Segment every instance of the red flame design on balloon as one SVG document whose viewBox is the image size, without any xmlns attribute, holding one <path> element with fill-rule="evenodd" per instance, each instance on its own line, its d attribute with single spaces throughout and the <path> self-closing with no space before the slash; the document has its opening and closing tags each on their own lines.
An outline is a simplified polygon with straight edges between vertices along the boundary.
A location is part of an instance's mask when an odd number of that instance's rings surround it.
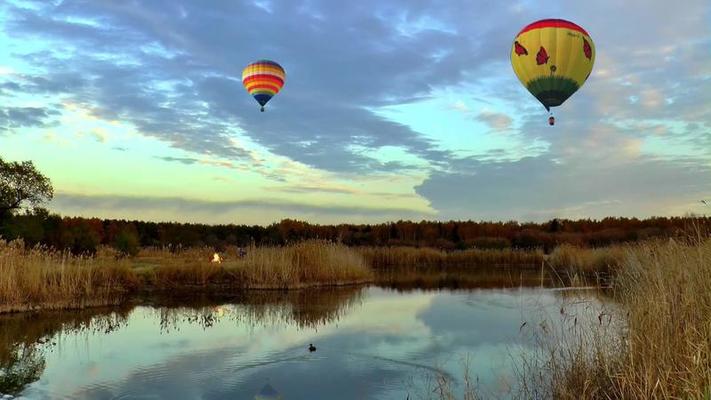
<svg viewBox="0 0 711 400">
<path fill-rule="evenodd" d="M 585 55 L 587 59 L 591 60 L 592 56 L 592 48 L 588 41 L 584 38 L 583 39 L 583 50 Z"/>
<path fill-rule="evenodd" d="M 515 41 L 514 45 L 515 47 L 515 53 L 519 56 L 524 55 L 528 55 L 528 52 L 526 48 L 521 45 L 518 41 Z"/>
<path fill-rule="evenodd" d="M 550 57 L 548 56 L 547 52 L 544 47 L 541 46 L 539 52 L 537 53 L 536 60 L 538 65 L 547 64 Z"/>
</svg>

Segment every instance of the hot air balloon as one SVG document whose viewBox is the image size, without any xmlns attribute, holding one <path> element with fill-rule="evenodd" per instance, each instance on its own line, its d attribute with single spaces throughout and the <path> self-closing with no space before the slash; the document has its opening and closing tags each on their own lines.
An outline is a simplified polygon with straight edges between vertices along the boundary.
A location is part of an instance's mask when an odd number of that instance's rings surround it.
<svg viewBox="0 0 711 400">
<path fill-rule="evenodd" d="M 516 37 L 513 44 L 511 54 L 511 61 L 514 71 L 519 79 L 532 95 L 538 99 L 549 112 L 552 107 L 559 106 L 581 87 L 589 76 L 592 70 L 595 58 L 595 47 L 590 35 L 580 26 L 572 22 L 560 19 L 544 19 L 530 24 L 523 28 Z M 549 124 L 554 126 L 555 120 L 551 115 L 549 119 Z"/>
<path fill-rule="evenodd" d="M 286 75 L 285 71 L 278 63 L 268 60 L 259 60 L 250 64 L 243 70 L 242 77 L 242 81 L 244 86 L 250 95 L 252 95 L 261 106 L 261 111 L 264 112 L 264 107 L 270 99 L 280 91 L 284 84 Z"/>
</svg>

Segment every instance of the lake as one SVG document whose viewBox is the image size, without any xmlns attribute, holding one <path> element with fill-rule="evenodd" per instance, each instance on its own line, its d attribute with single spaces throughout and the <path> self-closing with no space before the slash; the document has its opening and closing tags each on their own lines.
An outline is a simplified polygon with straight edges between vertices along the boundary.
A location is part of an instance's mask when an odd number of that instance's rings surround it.
<svg viewBox="0 0 711 400">
<path fill-rule="evenodd" d="M 33 399 L 251 399 L 269 383 L 285 399 L 379 399 L 383 400 L 429 398 L 438 381 L 450 384 L 454 392 L 461 395 L 466 369 L 483 397 L 506 397 L 517 388 L 514 369 L 523 354 L 534 350 L 536 345 L 527 331 L 544 320 L 563 324 L 575 317 L 590 319 L 603 305 L 595 291 L 537 287 L 400 290 L 373 286 L 369 287 L 283 292 L 253 292 L 230 298 L 144 299 L 137 304 L 108 309 L 16 314 L 0 317 L 0 391 Z M 312 353 L 307 348 L 312 342 L 318 349 Z"/>
</svg>

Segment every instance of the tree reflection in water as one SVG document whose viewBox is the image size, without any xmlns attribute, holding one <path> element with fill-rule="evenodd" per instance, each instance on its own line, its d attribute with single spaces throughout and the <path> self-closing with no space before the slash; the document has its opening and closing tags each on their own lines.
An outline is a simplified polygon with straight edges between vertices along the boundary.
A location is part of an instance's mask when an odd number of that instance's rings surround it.
<svg viewBox="0 0 711 400">
<path fill-rule="evenodd" d="M 57 334 L 76 332 L 101 333 L 109 333 L 124 325 L 130 312 L 131 308 L 122 307 L 117 309 L 98 309 L 74 311 L 42 312 L 13 314 L 0 317 L 0 393 L 15 395 L 19 393 L 28 385 L 40 379 L 45 367 L 45 353 L 53 350 Z"/>
<path fill-rule="evenodd" d="M 6 394 L 17 395 L 27 385 L 38 380 L 44 371 L 45 365 L 45 361 L 40 351 L 38 351 L 34 344 L 29 345 L 23 344 L 19 344 L 5 353 L 0 360 L 0 394 Z"/>
<path fill-rule="evenodd" d="M 141 299 L 140 303 L 150 305 L 160 318 L 160 333 L 167 333 L 178 328 L 182 322 L 197 324 L 207 330 L 220 320 L 233 321 L 236 325 L 256 327 L 279 323 L 285 323 L 301 329 L 315 329 L 338 320 L 362 299 L 362 287 L 349 287 L 332 289 L 313 289 L 293 291 L 252 291 L 229 297 L 209 296 L 181 297 L 157 296 Z M 109 334 L 127 325 L 129 317 L 136 305 L 128 305 L 114 308 L 97 308 L 81 310 L 25 313 L 0 316 L 0 393 L 15 395 L 20 394 L 28 385 L 39 380 L 44 371 L 46 354 L 52 350 L 63 334 L 84 333 L 88 335 Z"/>
<path fill-rule="evenodd" d="M 362 300 L 363 287 L 346 287 L 342 288 L 294 290 L 288 291 L 250 291 L 230 299 L 228 303 L 208 298 L 196 298 L 187 303 L 182 299 L 182 303 L 164 304 L 154 309 L 159 315 L 161 332 L 166 333 L 178 328 L 180 322 L 187 322 L 197 324 L 207 329 L 220 320 L 233 321 L 241 326 L 256 327 L 273 325 L 279 323 L 291 325 L 301 329 L 315 329 L 337 321 Z"/>
</svg>

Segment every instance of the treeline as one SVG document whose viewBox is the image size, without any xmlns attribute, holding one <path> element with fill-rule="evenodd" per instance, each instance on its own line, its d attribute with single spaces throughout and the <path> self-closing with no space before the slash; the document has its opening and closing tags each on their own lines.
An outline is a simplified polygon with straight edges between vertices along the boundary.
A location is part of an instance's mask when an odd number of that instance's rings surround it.
<svg viewBox="0 0 711 400">
<path fill-rule="evenodd" d="M 644 219 L 630 218 L 617 218 L 569 220 L 556 219 L 543 223 L 452 221 L 445 222 L 429 221 L 402 221 L 369 225 L 358 224 L 318 225 L 290 219 L 266 226 L 249 225 L 215 225 L 116 220 L 92 218 L 62 217 L 40 209 L 31 213 L 7 216 L 0 221 L 0 236 L 8 240 L 21 238 L 30 246 L 41 244 L 59 249 L 69 249 L 74 253 L 94 252 L 99 245 L 111 245 L 126 253 L 135 254 L 140 246 L 173 247 L 211 246 L 219 249 L 226 246 L 279 245 L 306 239 L 325 239 L 351 246 L 400 246 L 431 247 L 447 250 L 477 248 L 482 249 L 527 249 L 540 248 L 548 251 L 563 243 L 588 247 L 595 247 L 654 238 L 674 237 L 685 233 L 695 226 L 711 226 L 711 217 L 657 217 Z"/>
</svg>

